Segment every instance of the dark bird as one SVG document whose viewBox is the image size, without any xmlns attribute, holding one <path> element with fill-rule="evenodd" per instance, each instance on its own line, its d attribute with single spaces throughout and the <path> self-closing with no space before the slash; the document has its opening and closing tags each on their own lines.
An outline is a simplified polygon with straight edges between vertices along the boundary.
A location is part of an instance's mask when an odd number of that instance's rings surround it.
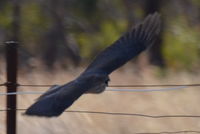
<svg viewBox="0 0 200 134">
<path fill-rule="evenodd" d="M 68 83 L 61 86 L 55 86 L 51 88 L 45 93 L 39 97 L 35 103 L 29 107 L 25 113 L 27 115 L 43 116 L 48 117 L 59 116 L 62 112 L 73 104 L 79 97 L 85 93 L 99 93 L 103 92 L 108 84 L 109 78 L 109 74 L 115 70 L 123 65 L 137 55 L 150 46 L 155 43 L 160 30 L 160 16 L 158 13 L 154 13 L 154 14 L 147 16 L 144 21 L 136 26 L 126 33 L 120 38 L 115 42 L 100 53 L 86 69 L 79 77 L 72 81 Z"/>
</svg>

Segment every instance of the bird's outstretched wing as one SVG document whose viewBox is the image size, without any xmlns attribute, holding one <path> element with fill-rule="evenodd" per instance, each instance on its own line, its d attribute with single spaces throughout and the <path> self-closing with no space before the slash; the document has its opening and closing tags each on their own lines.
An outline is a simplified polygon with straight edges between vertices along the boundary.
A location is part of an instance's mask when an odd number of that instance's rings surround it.
<svg viewBox="0 0 200 134">
<path fill-rule="evenodd" d="M 148 47 L 152 45 L 156 40 L 157 35 L 159 34 L 160 28 L 160 16 L 158 13 L 154 13 L 154 14 L 147 16 L 143 22 L 139 24 L 135 27 L 129 32 L 125 33 L 122 37 L 110 46 L 100 53 L 88 67 L 83 74 L 90 72 L 100 72 L 108 75 L 109 74 L 113 71 L 121 66 L 144 50 Z"/>
</svg>

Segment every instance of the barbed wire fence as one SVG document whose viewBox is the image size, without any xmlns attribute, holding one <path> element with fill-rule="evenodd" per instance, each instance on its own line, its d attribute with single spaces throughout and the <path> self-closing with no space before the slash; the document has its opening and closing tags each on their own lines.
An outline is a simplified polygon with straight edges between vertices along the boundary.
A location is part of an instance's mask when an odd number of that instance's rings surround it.
<svg viewBox="0 0 200 134">
<path fill-rule="evenodd" d="M 50 87 L 55 85 L 51 84 L 21 84 L 17 83 L 17 61 L 12 62 L 14 61 L 12 60 L 17 60 L 17 55 L 14 59 L 13 56 L 13 50 L 17 51 L 18 42 L 11 42 L 13 41 L 6 43 L 8 47 L 7 49 L 12 49 L 7 51 L 6 55 L 7 59 L 7 71 L 7 82 L 3 83 L 0 84 L 0 87 L 7 87 L 7 92 L 0 92 L 0 96 L 7 96 L 7 108 L 3 109 L 0 109 L 0 112 L 7 112 L 7 128 L 9 131 L 7 130 L 7 134 L 16 134 L 16 112 L 18 111 L 22 112 L 26 110 L 26 108 L 17 108 L 16 103 L 16 96 L 19 95 L 43 94 L 45 91 L 17 91 L 18 86 L 19 87 L 32 87 L 37 89 L 40 88 L 45 88 Z M 200 83 L 196 83 L 194 84 L 150 84 L 128 85 L 109 85 L 107 89 L 104 91 L 121 92 L 158 92 L 169 91 L 185 89 L 191 87 L 200 87 Z M 147 118 L 155 119 L 176 118 L 192 118 L 199 119 L 200 115 L 150 115 L 137 113 L 115 112 L 96 111 L 84 110 L 67 110 L 64 112 L 71 113 L 75 113 L 84 114 L 82 113 L 91 114 L 96 114 L 110 116 L 125 116 L 136 117 Z M 200 133 L 200 131 L 188 130 L 183 130 L 179 131 L 176 131 L 172 132 L 168 131 L 149 133 L 150 132 L 140 133 L 134 133 L 137 134 L 165 134 L 186 133 Z M 127 88 L 148 88 L 146 89 L 125 89 Z M 155 89 L 149 89 L 150 87 Z M 14 131 L 10 131 L 11 128 Z"/>
</svg>

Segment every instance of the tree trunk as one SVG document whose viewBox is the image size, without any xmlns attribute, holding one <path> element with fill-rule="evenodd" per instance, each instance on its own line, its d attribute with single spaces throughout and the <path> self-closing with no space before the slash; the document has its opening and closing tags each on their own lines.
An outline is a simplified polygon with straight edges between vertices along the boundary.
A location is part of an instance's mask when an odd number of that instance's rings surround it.
<svg viewBox="0 0 200 134">
<path fill-rule="evenodd" d="M 161 67 L 165 67 L 165 63 L 162 52 L 162 40 L 163 42 L 162 37 L 162 36 L 164 25 L 162 20 L 162 22 L 161 33 L 159 34 L 157 42 L 152 46 L 149 52 L 149 60 L 151 64 Z M 160 11 L 160 7 L 161 7 L 162 0 L 146 0 L 145 5 L 145 16 L 146 16 L 151 13 L 158 12 Z"/>
<path fill-rule="evenodd" d="M 127 18 L 128 22 L 128 27 L 126 28 L 130 29 L 133 25 L 134 22 L 135 24 L 135 18 L 133 3 L 136 3 L 136 0 L 123 0 L 123 1 L 125 8 Z"/>
<path fill-rule="evenodd" d="M 20 0 L 13 0 L 13 16 L 12 27 L 11 40 L 15 41 L 19 41 L 20 35 Z"/>
<path fill-rule="evenodd" d="M 63 24 L 65 16 L 65 12 L 63 7 L 64 5 L 62 1 L 58 2 L 58 1 L 51 0 L 49 3 L 48 8 L 49 6 L 49 15 L 52 21 L 52 24 L 50 28 L 45 37 L 45 42 L 46 48 L 44 53 L 43 58 L 47 66 L 47 67 L 52 68 L 54 64 L 57 60 L 61 62 L 63 62 L 63 60 L 64 58 L 66 62 L 67 60 L 65 59 L 69 59 L 74 63 L 72 64 L 77 65 L 80 61 L 80 57 L 78 52 L 71 48 L 74 46 L 69 46 L 73 44 L 69 44 L 66 38 L 67 35 L 66 34 L 64 24 Z M 77 48 L 76 46 L 75 48 Z"/>
</svg>

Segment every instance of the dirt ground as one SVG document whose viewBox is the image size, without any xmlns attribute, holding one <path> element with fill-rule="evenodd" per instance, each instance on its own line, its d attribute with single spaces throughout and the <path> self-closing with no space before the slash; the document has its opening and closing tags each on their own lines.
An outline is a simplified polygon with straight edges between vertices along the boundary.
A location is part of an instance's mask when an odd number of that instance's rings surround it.
<svg viewBox="0 0 200 134">
<path fill-rule="evenodd" d="M 43 118 L 23 116 L 22 111 L 18 111 L 17 116 L 17 128 L 18 134 L 123 134 L 146 133 L 154 133 L 166 131 L 173 132 L 171 131 L 200 130 L 200 118 L 152 118 L 129 116 L 106 115 L 79 113 L 63 113 L 59 118 Z M 199 87 L 190 87 L 182 90 L 159 92 L 111 92 L 107 91 L 101 94 L 95 95 L 89 95 L 91 94 L 84 95 L 73 104 L 68 110 L 87 110 L 91 111 L 114 112 L 130 113 L 154 115 L 200 115 L 200 108 L 197 103 L 200 102 L 200 92 Z M 197 83 L 200 81 L 200 77 L 199 73 L 191 74 L 192 73 L 181 72 L 177 73 L 172 71 L 165 73 L 157 71 L 151 68 L 143 69 L 138 72 L 134 69 L 126 66 L 113 73 L 110 77 L 111 79 L 110 85 L 115 84 L 119 85 L 136 84 L 178 84 Z M 78 69 L 72 69 L 68 71 L 62 70 L 56 71 L 53 73 L 49 73 L 42 70 L 38 70 L 28 73 L 20 72 L 19 77 L 19 83 L 24 84 L 63 84 L 73 79 L 80 74 L 83 68 Z M 18 95 L 18 108 L 26 108 L 35 101 L 38 95 Z M 5 134 L 5 112 L 0 112 L 0 134 Z M 20 87 L 18 91 L 44 91 L 49 88 Z M 0 96 L 0 109 L 5 109 L 5 96 Z M 0 77 L 0 82 L 4 82 L 5 79 L 3 73 Z M 2 93 L 5 90 L 1 90 Z"/>
</svg>

